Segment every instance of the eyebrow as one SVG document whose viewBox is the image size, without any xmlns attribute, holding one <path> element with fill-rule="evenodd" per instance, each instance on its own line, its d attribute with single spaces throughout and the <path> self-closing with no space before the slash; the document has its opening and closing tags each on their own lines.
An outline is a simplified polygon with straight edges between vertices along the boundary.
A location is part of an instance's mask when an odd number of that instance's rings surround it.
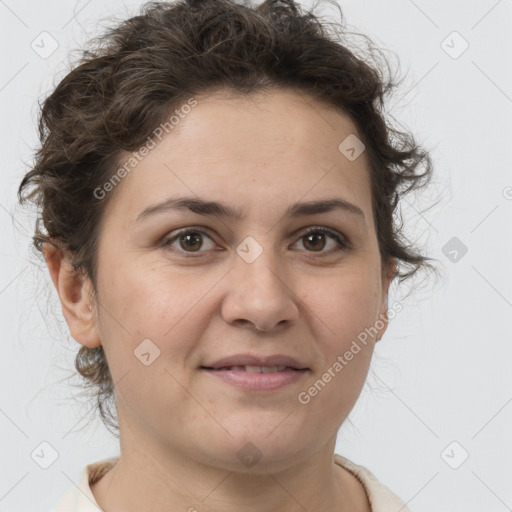
<svg viewBox="0 0 512 512">
<path fill-rule="evenodd" d="M 218 201 L 209 201 L 194 197 L 180 197 L 178 198 L 170 198 L 160 203 L 150 206 L 141 212 L 136 218 L 136 222 L 158 213 L 173 211 L 188 210 L 200 215 L 234 219 L 235 220 L 242 220 L 245 215 L 245 211 L 241 208 L 235 208 Z M 293 218 L 318 214 L 334 211 L 341 211 L 350 214 L 359 219 L 362 223 L 366 225 L 365 217 L 361 208 L 341 198 L 330 198 L 328 199 L 296 203 L 290 206 L 284 213 L 284 218 Z"/>
</svg>

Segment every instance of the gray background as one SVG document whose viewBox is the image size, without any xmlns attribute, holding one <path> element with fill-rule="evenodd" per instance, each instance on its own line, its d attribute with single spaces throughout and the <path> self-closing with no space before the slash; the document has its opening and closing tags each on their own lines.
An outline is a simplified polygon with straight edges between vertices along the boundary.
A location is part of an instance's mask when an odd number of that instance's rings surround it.
<svg viewBox="0 0 512 512">
<path fill-rule="evenodd" d="M 402 72 L 408 75 L 390 105 L 390 112 L 413 131 L 434 157 L 436 178 L 429 193 L 403 203 L 410 239 L 422 245 L 439 263 L 444 279 L 415 283 L 416 293 L 403 300 L 403 291 L 393 288 L 390 299 L 402 302 L 403 310 L 396 316 L 376 350 L 367 384 L 338 438 L 337 452 L 368 468 L 406 502 L 413 512 L 442 511 L 512 511 L 512 419 L 511 332 L 509 322 L 512 317 L 512 201 L 511 138 L 512 88 L 511 1 L 346 0 L 340 3 L 350 28 L 370 36 L 379 45 L 399 56 Z M 31 162 L 32 149 L 37 143 L 36 124 L 37 104 L 64 75 L 70 49 L 79 48 L 82 41 L 97 34 L 106 16 L 122 18 L 135 13 L 141 2 L 112 0 L 107 8 L 97 0 L 78 2 L 48 0 L 44 2 L 0 0 L 0 29 L 2 48 L 0 79 L 2 173 L 0 193 L 0 309 L 2 332 L 0 403 L 0 512 L 48 510 L 78 477 L 83 465 L 118 453 L 117 442 L 98 420 L 91 421 L 93 403 L 80 390 L 80 381 L 74 377 L 73 360 L 79 346 L 68 334 L 46 270 L 29 249 L 33 217 L 16 206 L 16 188 Z M 30 456 L 46 440 L 59 454 L 49 469 L 42 469 Z M 51 56 L 39 55 L 31 46 L 47 30 L 59 45 Z M 434 200 L 438 205 L 424 212 Z M 468 252 L 461 256 L 462 243 Z"/>
</svg>

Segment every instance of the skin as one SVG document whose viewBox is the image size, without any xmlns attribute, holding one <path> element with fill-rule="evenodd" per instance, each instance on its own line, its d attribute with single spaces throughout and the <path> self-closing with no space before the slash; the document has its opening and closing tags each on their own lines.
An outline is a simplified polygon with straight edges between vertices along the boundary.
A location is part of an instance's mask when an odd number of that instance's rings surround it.
<svg viewBox="0 0 512 512">
<path fill-rule="evenodd" d="M 352 409 L 364 385 L 375 344 L 387 328 L 387 295 L 396 267 L 391 261 L 383 274 L 372 212 L 369 166 L 365 153 L 351 162 L 337 149 L 346 136 L 358 133 L 349 116 L 296 92 L 277 89 L 246 98 L 222 92 L 196 97 L 198 104 L 122 181 L 109 199 L 99 235 L 97 301 L 90 281 L 77 279 L 61 252 L 46 244 L 45 255 L 72 337 L 89 348 L 103 345 L 114 382 L 120 425 L 121 460 L 91 488 L 97 501 L 106 512 L 151 510 L 156 512 L 172 510 L 273 511 L 370 511 L 364 488 L 351 474 L 333 462 L 337 431 Z M 309 370 L 295 383 L 273 391 L 244 391 L 201 370 L 201 365 L 239 352 L 259 355 L 286 354 L 306 363 Z M 196 196 L 246 210 L 243 220 L 206 216 L 188 211 L 166 211 L 135 221 L 144 209 L 172 197 Z M 307 405 L 296 399 L 347 351 L 362 331 L 377 324 L 382 328 Z M 332 198 L 342 198 L 363 210 L 364 220 L 339 210 L 291 219 L 282 216 L 292 203 Z M 330 236 L 314 241 L 303 235 L 306 228 L 328 226 L 350 240 L 350 248 L 341 248 Z M 151 339 L 161 353 L 150 365 L 143 365 L 133 352 L 144 339 Z M 250 235 L 264 250 L 251 264 L 238 255 L 235 248 Z M 207 231 L 198 241 L 159 243 L 189 226 Z M 263 456 L 252 467 L 245 466 L 236 454 L 249 441 Z"/>
</svg>

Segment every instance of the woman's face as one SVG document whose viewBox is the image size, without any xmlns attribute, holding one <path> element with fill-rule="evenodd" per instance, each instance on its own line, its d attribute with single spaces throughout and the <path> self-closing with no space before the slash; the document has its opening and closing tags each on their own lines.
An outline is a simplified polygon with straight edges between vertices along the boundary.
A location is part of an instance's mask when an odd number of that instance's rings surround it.
<svg viewBox="0 0 512 512">
<path fill-rule="evenodd" d="M 328 444 L 353 407 L 365 382 L 375 341 L 385 331 L 389 278 L 383 278 L 372 210 L 368 160 L 355 138 L 356 128 L 347 116 L 293 92 L 280 90 L 250 97 L 196 96 L 197 104 L 120 182 L 104 214 L 98 245 L 98 299 L 96 332 L 104 348 L 114 383 L 123 443 L 132 450 L 182 456 L 221 467 L 257 470 L 276 469 L 311 456 Z M 321 205 L 333 199 L 351 207 L 336 206 L 323 212 Z M 172 204 L 182 199 L 181 207 Z"/>
</svg>

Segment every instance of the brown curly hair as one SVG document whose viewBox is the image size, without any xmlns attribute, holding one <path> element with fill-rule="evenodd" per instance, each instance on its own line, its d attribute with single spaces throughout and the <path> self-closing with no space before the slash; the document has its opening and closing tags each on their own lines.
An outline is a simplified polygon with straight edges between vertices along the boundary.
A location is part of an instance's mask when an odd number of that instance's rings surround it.
<svg viewBox="0 0 512 512">
<path fill-rule="evenodd" d="M 422 268 L 436 269 L 407 242 L 395 218 L 399 201 L 406 193 L 424 187 L 431 178 L 432 166 L 430 155 L 418 146 L 409 131 L 395 129 L 384 112 L 384 100 L 399 83 L 390 76 L 390 65 L 365 35 L 366 54 L 359 57 L 351 48 L 342 24 L 323 21 L 311 11 L 305 11 L 292 0 L 267 0 L 257 6 L 244 5 L 233 0 L 181 0 L 174 2 L 149 2 L 143 5 L 139 14 L 120 23 L 89 43 L 91 49 L 84 49 L 78 62 L 40 106 L 38 127 L 41 144 L 35 153 L 35 165 L 24 177 L 18 189 L 20 204 L 30 199 L 39 210 L 32 243 L 41 253 L 44 243 L 54 244 L 68 257 L 75 271 L 88 275 L 96 291 L 96 254 L 98 229 L 107 200 L 98 200 L 93 191 L 107 181 L 123 155 L 140 147 L 155 128 L 185 99 L 220 87 L 245 95 L 275 87 L 292 89 L 348 113 L 365 145 L 371 168 L 372 203 L 382 264 L 395 257 L 399 265 L 396 276 L 400 283 Z M 82 346 L 76 356 L 75 367 L 96 393 L 98 409 L 104 423 L 118 429 L 111 375 L 102 347 L 92 348 Z"/>
</svg>

